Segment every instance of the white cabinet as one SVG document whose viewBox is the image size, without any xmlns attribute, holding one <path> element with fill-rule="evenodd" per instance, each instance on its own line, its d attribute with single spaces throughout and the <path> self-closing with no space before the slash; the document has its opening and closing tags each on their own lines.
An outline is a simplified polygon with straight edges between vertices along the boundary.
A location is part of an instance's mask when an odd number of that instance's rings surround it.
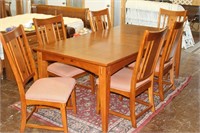
<svg viewBox="0 0 200 133">
<path fill-rule="evenodd" d="M 46 0 L 46 4 L 50 5 L 61 6 L 66 6 L 67 4 L 66 0 Z"/>
<path fill-rule="evenodd" d="M 85 8 L 88 8 L 93 11 L 97 10 L 106 9 L 104 8 L 109 8 L 110 11 L 111 4 L 111 0 L 85 0 L 85 4 L 84 2 L 85 6 Z"/>
</svg>

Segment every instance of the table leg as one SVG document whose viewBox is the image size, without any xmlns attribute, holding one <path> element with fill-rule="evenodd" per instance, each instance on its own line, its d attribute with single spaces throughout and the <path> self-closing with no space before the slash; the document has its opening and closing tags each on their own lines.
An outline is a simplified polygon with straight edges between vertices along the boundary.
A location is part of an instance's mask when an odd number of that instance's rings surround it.
<svg viewBox="0 0 200 133">
<path fill-rule="evenodd" d="M 0 80 L 3 79 L 3 64 L 1 58 L 0 59 Z"/>
<path fill-rule="evenodd" d="M 100 69 L 99 81 L 100 97 L 101 116 L 102 120 L 102 130 L 103 132 L 107 132 L 108 130 L 108 115 L 109 107 L 110 91 L 110 77 L 109 73 L 108 73 L 106 68 L 102 67 Z"/>
<path fill-rule="evenodd" d="M 175 58 L 175 76 L 177 79 L 179 75 L 179 71 L 181 56 L 181 49 L 182 45 L 181 47 L 182 41 L 182 36 L 177 47 Z"/>
<path fill-rule="evenodd" d="M 41 52 L 37 52 L 38 66 L 37 65 L 38 69 L 38 74 L 39 78 L 49 77 L 48 76 L 47 70 L 48 62 L 42 59 L 42 53 Z"/>
</svg>

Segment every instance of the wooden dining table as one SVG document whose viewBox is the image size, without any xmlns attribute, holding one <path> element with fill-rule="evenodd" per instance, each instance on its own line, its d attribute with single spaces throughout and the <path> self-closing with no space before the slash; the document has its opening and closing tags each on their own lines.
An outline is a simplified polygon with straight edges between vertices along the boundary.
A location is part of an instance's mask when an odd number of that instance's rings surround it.
<svg viewBox="0 0 200 133">
<path fill-rule="evenodd" d="M 72 65 L 81 68 L 94 74 L 99 77 L 99 82 L 100 96 L 102 127 L 102 132 L 107 132 L 109 123 L 108 118 L 109 107 L 110 91 L 110 81 L 111 75 L 136 60 L 138 50 L 145 30 L 156 30 L 156 28 L 147 27 L 143 26 L 127 25 L 122 25 L 115 27 L 108 30 L 98 31 L 94 33 L 91 33 L 84 35 L 52 43 L 47 44 L 42 47 L 35 48 L 38 53 L 38 65 L 39 73 L 40 77 L 47 77 L 47 66 L 49 61 L 56 61 Z"/>
</svg>

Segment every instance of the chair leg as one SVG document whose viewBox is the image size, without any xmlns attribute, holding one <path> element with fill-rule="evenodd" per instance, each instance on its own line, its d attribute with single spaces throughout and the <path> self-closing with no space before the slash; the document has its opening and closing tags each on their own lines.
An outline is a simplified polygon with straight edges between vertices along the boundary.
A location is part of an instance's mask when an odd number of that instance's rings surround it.
<svg viewBox="0 0 200 133">
<path fill-rule="evenodd" d="M 91 91 L 93 95 L 95 92 L 95 79 L 93 75 L 91 73 L 90 75 L 90 79 Z"/>
<path fill-rule="evenodd" d="M 100 91 L 98 87 L 97 86 L 96 97 L 96 113 L 99 114 L 100 114 L 100 99 L 99 92 L 100 94 L 99 90 Z"/>
<path fill-rule="evenodd" d="M 136 100 L 135 96 L 134 96 L 130 98 L 130 115 L 131 119 L 132 127 L 137 128 L 136 117 L 135 106 Z"/>
<path fill-rule="evenodd" d="M 73 106 L 72 103 L 72 98 L 71 97 L 73 96 L 71 96 L 67 103 L 67 107 L 69 107 Z"/>
<path fill-rule="evenodd" d="M 77 113 L 76 102 L 76 95 L 75 88 L 72 92 L 71 96 L 71 100 L 74 113 L 75 115 Z"/>
<path fill-rule="evenodd" d="M 158 84 L 159 96 L 161 101 L 164 101 L 164 93 L 163 86 L 163 82 L 162 79 L 163 81 L 163 76 L 160 76 L 163 74 L 161 74 L 158 79 Z"/>
<path fill-rule="evenodd" d="M 151 110 L 153 113 L 155 110 L 154 102 L 153 89 L 153 82 L 152 80 L 151 86 L 148 90 L 149 102 L 152 107 Z"/>
<path fill-rule="evenodd" d="M 21 120 L 20 133 L 24 133 L 26 125 L 27 120 L 26 119 L 27 114 L 26 109 L 26 105 L 22 105 L 21 110 Z"/>
<path fill-rule="evenodd" d="M 123 100 L 123 96 L 121 95 L 119 95 L 119 100 L 122 101 Z"/>
<path fill-rule="evenodd" d="M 174 83 L 174 65 L 172 65 L 172 69 L 170 71 L 170 81 L 172 85 L 172 90 L 175 90 L 176 89 Z"/>
<path fill-rule="evenodd" d="M 66 108 L 66 104 L 61 104 L 60 111 L 61 111 L 62 121 L 64 133 L 67 133 L 68 131 L 67 118 Z"/>
</svg>

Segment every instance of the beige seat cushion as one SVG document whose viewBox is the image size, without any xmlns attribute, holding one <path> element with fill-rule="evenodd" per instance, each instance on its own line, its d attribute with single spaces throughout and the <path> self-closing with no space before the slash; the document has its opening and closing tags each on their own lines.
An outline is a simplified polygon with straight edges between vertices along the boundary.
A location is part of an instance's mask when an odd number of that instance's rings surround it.
<svg viewBox="0 0 200 133">
<path fill-rule="evenodd" d="M 159 59 L 156 65 L 155 72 L 157 72 L 158 74 L 160 67 L 160 59 Z M 170 60 L 170 61 L 165 63 L 164 65 L 164 69 L 165 68 L 170 65 L 172 64 L 172 60 Z"/>
<path fill-rule="evenodd" d="M 37 100 L 42 101 L 55 102 L 66 103 L 72 91 L 73 90 L 76 83 L 75 79 L 71 78 L 54 77 L 52 78 L 43 78 L 38 80 L 33 83 L 31 87 L 30 87 L 26 93 L 26 99 L 31 100 Z"/>
<path fill-rule="evenodd" d="M 66 64 L 55 62 L 57 63 L 52 63 L 52 64 L 48 66 L 47 71 L 48 71 L 62 77 L 72 77 L 78 74 L 80 74 L 84 72 L 85 71 L 76 67 L 71 66 Z"/>
<path fill-rule="evenodd" d="M 130 64 L 129 63 L 128 67 L 133 68 L 134 68 L 135 64 L 135 62 L 134 62 Z"/>
<path fill-rule="evenodd" d="M 131 81 L 133 70 L 129 68 L 124 68 L 122 69 L 113 75 L 111 77 L 111 85 L 110 83 L 111 88 L 112 88 L 123 91 L 128 92 L 130 92 L 131 85 Z M 136 84 L 136 88 L 150 80 L 148 77 L 146 80 L 139 82 Z M 97 80 L 97 84 L 99 84 L 98 78 Z"/>
</svg>

